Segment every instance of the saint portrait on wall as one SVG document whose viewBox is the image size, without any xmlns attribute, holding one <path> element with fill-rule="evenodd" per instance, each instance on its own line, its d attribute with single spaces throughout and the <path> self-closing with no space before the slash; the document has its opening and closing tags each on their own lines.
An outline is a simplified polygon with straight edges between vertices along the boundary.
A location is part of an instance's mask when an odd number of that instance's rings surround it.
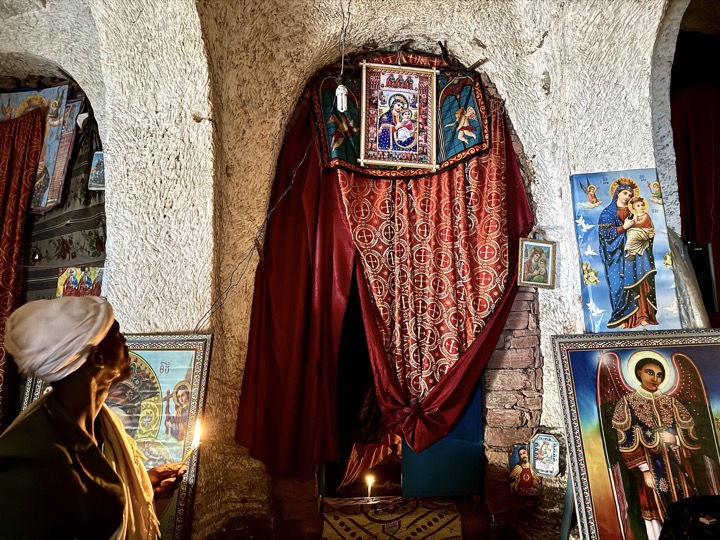
<svg viewBox="0 0 720 540">
<path fill-rule="evenodd" d="M 575 208 L 575 227 L 580 255 L 582 303 L 585 317 L 585 330 L 589 332 L 632 330 L 668 330 L 681 328 L 672 264 L 660 264 L 667 259 L 670 251 L 662 199 L 658 197 L 659 183 L 655 169 L 639 169 L 620 171 L 571 175 L 572 196 Z"/>
</svg>

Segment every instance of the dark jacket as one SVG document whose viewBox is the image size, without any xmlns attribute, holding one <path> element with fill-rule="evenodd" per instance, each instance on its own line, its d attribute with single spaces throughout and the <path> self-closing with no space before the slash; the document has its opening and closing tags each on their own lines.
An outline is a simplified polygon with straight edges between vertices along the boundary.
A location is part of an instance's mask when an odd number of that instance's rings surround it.
<svg viewBox="0 0 720 540">
<path fill-rule="evenodd" d="M 67 414 L 50 393 L 37 402 L 0 437 L 0 538 L 4 540 L 24 539 L 106 539 L 111 537 L 121 524 L 125 502 L 123 484 L 94 442 Z"/>
</svg>

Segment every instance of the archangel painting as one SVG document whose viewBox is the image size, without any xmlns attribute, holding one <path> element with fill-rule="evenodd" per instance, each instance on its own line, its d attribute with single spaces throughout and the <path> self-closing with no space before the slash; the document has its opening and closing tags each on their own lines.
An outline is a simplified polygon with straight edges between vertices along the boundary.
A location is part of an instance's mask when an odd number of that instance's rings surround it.
<svg viewBox="0 0 720 540">
<path fill-rule="evenodd" d="M 586 332 L 634 330 L 661 330 L 681 328 L 662 197 L 654 168 L 601 173 L 577 174 L 571 177 L 577 239 L 580 252 L 582 300 Z"/>
<path fill-rule="evenodd" d="M 720 495 L 720 457 L 718 449 L 718 427 L 720 423 L 720 389 L 709 383 L 720 378 L 720 364 L 716 361 L 720 350 L 720 332 L 648 332 L 641 337 L 630 333 L 554 337 L 554 342 L 562 388 L 566 398 L 563 404 L 568 439 L 575 442 L 570 448 L 573 482 L 581 527 L 589 538 L 649 540 L 658 540 L 669 505 L 678 500 L 699 495 Z"/>
</svg>

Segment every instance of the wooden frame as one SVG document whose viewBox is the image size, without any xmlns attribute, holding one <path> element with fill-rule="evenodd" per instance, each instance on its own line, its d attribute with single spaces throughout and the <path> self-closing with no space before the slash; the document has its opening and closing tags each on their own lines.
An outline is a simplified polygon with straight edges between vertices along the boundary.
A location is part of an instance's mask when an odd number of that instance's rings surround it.
<svg viewBox="0 0 720 540">
<path fill-rule="evenodd" d="M 572 483 L 581 536 L 588 539 L 657 538 L 647 531 L 653 514 L 658 516 L 654 526 L 661 527 L 667 506 L 676 500 L 695 495 L 720 494 L 720 455 L 718 451 L 718 430 L 720 426 L 720 386 L 711 383 L 720 378 L 720 331 L 663 331 L 657 332 L 554 336 L 553 343 L 565 424 Z"/>
<path fill-rule="evenodd" d="M 427 69 L 362 62 L 361 135 L 361 149 L 358 161 L 361 166 L 374 165 L 417 168 L 428 168 L 434 171 L 437 167 L 436 148 L 436 68 Z"/>
<path fill-rule="evenodd" d="M 166 463 L 181 461 L 190 447 L 197 419 L 202 415 L 210 358 L 211 334 L 192 335 L 168 334 L 164 335 L 126 335 L 130 352 L 132 373 L 129 379 L 116 384 L 110 390 L 106 403 L 122 420 L 128 433 L 135 439 L 140 449 L 147 458 L 145 465 L 148 469 Z M 189 538 L 192 507 L 197 474 L 198 451 L 187 462 L 188 471 L 166 510 L 159 516 L 162 538 L 176 539 Z M 47 386 L 42 380 L 36 378 L 28 380 L 23 403 L 23 409 L 40 396 Z"/>
<path fill-rule="evenodd" d="M 553 289 L 555 285 L 556 249 L 556 242 L 551 241 L 526 238 L 521 238 L 519 245 L 518 286 L 539 287 Z"/>
</svg>

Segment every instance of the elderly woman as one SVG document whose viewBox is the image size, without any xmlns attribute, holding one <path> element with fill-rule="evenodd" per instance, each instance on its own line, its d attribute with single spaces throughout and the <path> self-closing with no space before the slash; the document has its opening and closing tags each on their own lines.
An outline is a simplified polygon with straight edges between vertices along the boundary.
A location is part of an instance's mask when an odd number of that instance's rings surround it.
<svg viewBox="0 0 720 540">
<path fill-rule="evenodd" d="M 87 296 L 34 301 L 21 307 L 8 318 L 4 346 L 22 373 L 39 377 L 52 385 L 52 389 L 23 413 L 0 438 L 0 538 L 146 539 L 159 537 L 159 528 L 153 499 L 168 499 L 177 487 L 184 470 L 181 464 L 165 465 L 145 472 L 137 445 L 125 432 L 121 423 L 104 403 L 111 385 L 128 377 L 130 373 L 128 349 L 110 304 L 102 298 Z"/>
</svg>

